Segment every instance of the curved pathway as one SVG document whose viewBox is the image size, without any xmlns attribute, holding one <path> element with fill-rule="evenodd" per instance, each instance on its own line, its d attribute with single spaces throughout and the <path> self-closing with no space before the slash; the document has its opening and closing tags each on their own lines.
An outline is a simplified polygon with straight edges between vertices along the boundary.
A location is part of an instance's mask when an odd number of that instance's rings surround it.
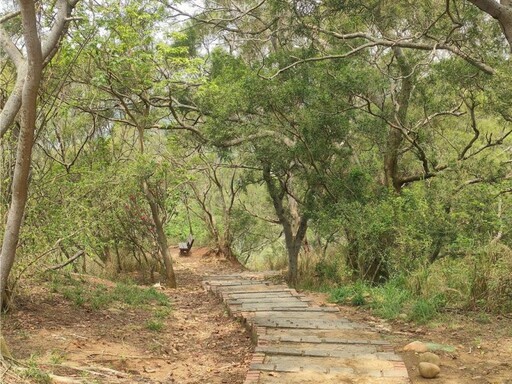
<svg viewBox="0 0 512 384">
<path fill-rule="evenodd" d="M 348 383 L 375 384 L 403 384 L 410 383 L 406 367 L 400 357 L 394 353 L 391 345 L 381 340 L 379 334 L 362 324 L 352 322 L 344 318 L 337 308 L 320 306 L 310 303 L 307 296 L 302 295 L 282 284 L 275 284 L 265 279 L 265 274 L 244 272 L 239 274 L 208 276 L 203 282 L 204 288 L 222 298 L 232 316 L 240 319 L 252 333 L 256 347 L 249 370 L 244 384 L 303 384 L 307 383 L 338 384 Z"/>
</svg>

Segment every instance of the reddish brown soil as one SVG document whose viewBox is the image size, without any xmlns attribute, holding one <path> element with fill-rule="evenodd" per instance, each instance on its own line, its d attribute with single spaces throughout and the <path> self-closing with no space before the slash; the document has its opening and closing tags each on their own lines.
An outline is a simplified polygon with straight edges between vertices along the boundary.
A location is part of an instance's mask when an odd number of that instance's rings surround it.
<svg viewBox="0 0 512 384">
<path fill-rule="evenodd" d="M 45 286 L 35 288 L 17 298 L 16 309 L 3 318 L 2 333 L 6 339 L 14 357 L 22 362 L 27 363 L 31 355 L 40 369 L 58 376 L 56 382 L 69 383 L 191 383 L 234 384 L 243 382 L 248 368 L 252 347 L 249 334 L 226 314 L 223 306 L 212 296 L 205 293 L 201 285 L 202 276 L 209 273 L 233 273 L 238 269 L 220 258 L 204 257 L 205 249 L 196 249 L 189 257 L 180 257 L 174 252 L 176 271 L 179 288 L 174 290 L 162 290 L 171 298 L 172 310 L 164 320 L 165 326 L 160 331 L 150 331 L 145 324 L 153 317 L 152 308 L 114 307 L 101 310 L 75 306 L 60 295 L 53 293 Z M 93 279 L 107 286 L 109 282 Z"/>
</svg>

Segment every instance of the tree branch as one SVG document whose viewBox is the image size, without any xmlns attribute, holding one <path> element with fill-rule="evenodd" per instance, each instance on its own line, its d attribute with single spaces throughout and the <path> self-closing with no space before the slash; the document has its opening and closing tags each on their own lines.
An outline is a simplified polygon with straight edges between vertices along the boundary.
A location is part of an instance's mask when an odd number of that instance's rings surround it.
<svg viewBox="0 0 512 384">
<path fill-rule="evenodd" d="M 486 73 L 491 75 L 495 73 L 494 69 L 488 65 L 477 60 L 457 47 L 445 43 L 439 42 L 432 44 L 412 41 L 417 37 L 406 37 L 394 40 L 385 38 L 378 38 L 367 33 L 363 32 L 358 32 L 347 34 L 342 34 L 324 29 L 313 25 L 304 25 L 309 28 L 318 32 L 323 33 L 341 40 L 349 40 L 360 39 L 368 41 L 368 42 L 359 46 L 344 54 L 338 55 L 330 55 L 299 60 L 277 71 L 274 75 L 270 76 L 270 80 L 283 72 L 300 64 L 311 61 L 320 61 L 324 60 L 345 58 L 351 56 L 360 51 L 367 48 L 377 46 L 406 48 L 427 51 L 446 50 L 460 57 L 469 63 Z"/>
<path fill-rule="evenodd" d="M 73 262 L 81 256 L 85 255 L 85 251 L 84 250 L 80 250 L 73 256 L 71 258 L 60 264 L 53 266 L 47 268 L 46 271 L 52 270 L 56 270 L 64 267 Z"/>
</svg>

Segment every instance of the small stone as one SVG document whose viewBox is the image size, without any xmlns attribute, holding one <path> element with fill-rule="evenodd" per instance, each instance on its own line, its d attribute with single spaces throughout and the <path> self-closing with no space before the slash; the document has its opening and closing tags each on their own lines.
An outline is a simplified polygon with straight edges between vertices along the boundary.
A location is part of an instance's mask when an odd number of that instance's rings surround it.
<svg viewBox="0 0 512 384">
<path fill-rule="evenodd" d="M 418 367 L 419 369 L 420 375 L 425 378 L 435 378 L 440 372 L 440 368 L 436 365 L 431 363 L 425 362 L 420 362 Z"/>
<path fill-rule="evenodd" d="M 429 351 L 427 345 L 419 341 L 415 341 L 406 345 L 403 349 L 403 351 L 411 351 L 420 353 Z"/>
<path fill-rule="evenodd" d="M 439 366 L 440 364 L 440 357 L 437 355 L 431 352 L 424 352 L 426 353 L 421 353 L 419 357 L 420 362 L 425 362 L 433 364 Z"/>
</svg>

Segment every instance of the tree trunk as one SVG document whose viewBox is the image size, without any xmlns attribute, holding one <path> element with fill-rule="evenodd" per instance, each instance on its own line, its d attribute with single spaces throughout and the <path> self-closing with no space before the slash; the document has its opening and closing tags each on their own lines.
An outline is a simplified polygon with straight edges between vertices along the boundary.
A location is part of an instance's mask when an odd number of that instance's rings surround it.
<svg viewBox="0 0 512 384">
<path fill-rule="evenodd" d="M 384 157 L 384 170 L 386 186 L 392 188 L 396 193 L 400 193 L 402 186 L 398 163 L 399 159 L 401 146 L 404 139 L 402 131 L 395 127 L 389 127 L 389 129 Z M 398 64 L 402 78 L 400 91 L 397 97 L 394 115 L 394 119 L 397 126 L 402 127 L 406 127 L 408 110 L 413 86 L 411 70 L 410 66 L 402 50 L 398 47 L 394 47 L 393 52 Z"/>
<path fill-rule="evenodd" d="M 285 210 L 283 200 L 285 196 L 285 192 L 282 187 L 278 188 L 272 178 L 270 171 L 270 166 L 265 165 L 263 171 L 263 177 L 267 186 L 275 211 L 283 230 L 288 257 L 288 270 L 287 281 L 294 288 L 298 282 L 298 258 L 302 243 L 306 235 L 308 224 L 308 216 L 304 214 L 300 217 L 296 230 L 293 229 L 293 218 L 291 214 Z"/>
<path fill-rule="evenodd" d="M 37 104 L 37 98 L 43 65 L 43 59 L 40 40 L 39 40 L 36 22 L 35 3 L 30 0 L 20 0 L 20 5 L 24 38 L 27 57 L 27 72 L 22 94 L 22 103 L 20 111 L 20 129 L 12 187 L 12 198 L 8 213 L 0 257 L 0 288 L 1 298 L 0 307 L 4 306 L 4 299 L 6 292 L 8 277 L 13 265 L 28 194 L 29 176 L 36 120 Z"/>
<path fill-rule="evenodd" d="M 158 209 L 158 205 L 154 198 L 154 197 L 149 188 L 146 181 L 143 181 L 143 190 L 150 207 L 154 224 L 155 226 L 157 237 L 157 241 L 159 248 L 161 256 L 163 260 L 166 272 L 167 285 L 171 288 L 176 288 L 177 286 L 176 280 L 171 258 L 169 253 L 167 240 L 161 219 L 160 218 Z"/>
<path fill-rule="evenodd" d="M 351 230 L 345 228 L 345 234 L 347 241 L 347 250 L 346 263 L 350 270 L 353 278 L 356 278 L 360 276 L 359 259 L 359 251 L 357 242 Z"/>
<path fill-rule="evenodd" d="M 384 156 L 384 167 L 385 185 L 389 188 L 393 188 L 394 191 L 399 194 L 401 191 L 401 185 L 399 175 L 398 161 L 399 157 L 399 150 L 401 145 L 403 141 L 403 137 L 401 132 L 391 126 L 389 129 L 386 145 L 386 148 Z"/>
<path fill-rule="evenodd" d="M 303 236 L 295 236 L 290 232 L 287 236 L 285 231 L 285 241 L 287 250 L 288 258 L 288 269 L 287 280 L 289 284 L 293 287 L 297 286 L 298 282 L 298 258 L 302 243 Z"/>
</svg>

